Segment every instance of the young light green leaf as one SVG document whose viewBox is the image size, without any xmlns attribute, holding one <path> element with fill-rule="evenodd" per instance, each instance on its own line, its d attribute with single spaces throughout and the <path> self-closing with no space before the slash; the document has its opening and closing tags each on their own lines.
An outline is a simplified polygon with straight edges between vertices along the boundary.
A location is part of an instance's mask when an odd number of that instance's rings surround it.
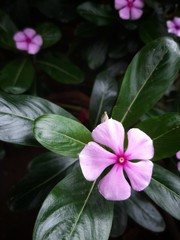
<svg viewBox="0 0 180 240">
<path fill-rule="evenodd" d="M 42 59 L 37 61 L 37 63 L 41 69 L 47 73 L 51 78 L 61 83 L 66 84 L 77 84 L 81 83 L 84 79 L 84 75 L 80 68 L 77 66 L 73 64 L 68 60 L 61 57 L 50 56 L 46 56 L 46 57 Z"/>
<path fill-rule="evenodd" d="M 159 206 L 175 218 L 179 220 L 180 220 L 180 188 L 179 186 L 180 178 L 169 171 L 161 167 L 156 164 L 154 164 L 154 169 L 152 179 L 150 185 L 145 189 L 145 193 Z"/>
<path fill-rule="evenodd" d="M 33 129 L 34 135 L 38 142 L 39 142 L 46 148 L 56 153 L 61 154 L 64 156 L 72 157 L 76 158 L 80 152 L 89 141 L 91 141 L 91 134 L 89 130 L 83 125 L 80 123 L 68 118 L 58 115 L 52 114 L 49 114 L 38 117 L 36 120 L 35 118 Z"/>
<path fill-rule="evenodd" d="M 153 160 L 157 160 L 167 158 L 173 156 L 180 148 L 180 142 L 179 138 L 180 134 L 180 114 L 178 113 L 168 113 L 157 117 L 150 118 L 140 123 L 140 124 L 136 126 L 148 134 L 153 140 L 155 150 L 155 154 Z"/>
<path fill-rule="evenodd" d="M 84 178 L 79 168 L 76 169 L 57 185 L 55 187 L 50 193 L 46 199 L 41 209 L 37 218 L 34 230 L 33 240 L 47 240 L 47 236 L 49 239 L 68 240 L 75 240 L 79 239 L 88 240 L 108 240 L 111 227 L 112 223 L 113 213 L 113 206 L 112 202 L 105 200 L 99 193 L 96 187 L 95 183 L 87 182 Z"/>
<path fill-rule="evenodd" d="M 58 155 L 53 153 L 48 152 L 40 155 L 34 159 L 32 161 L 29 166 L 29 171 L 27 175 L 16 185 L 10 195 L 8 203 L 10 209 L 14 211 L 27 209 L 31 209 L 39 206 L 44 200 L 48 194 L 57 183 L 65 177 L 74 163 L 75 163 L 76 159 L 72 159 Z"/>
<path fill-rule="evenodd" d="M 39 145 L 35 139 L 32 132 L 32 124 L 34 119 L 43 114 L 48 113 L 54 113 L 62 115 L 70 118 L 75 119 L 72 115 L 60 107 L 46 100 L 37 97 L 25 95 L 16 96 L 7 94 L 0 91 L 0 140 L 11 143 L 25 145 Z"/>
<path fill-rule="evenodd" d="M 140 225 L 149 230 L 155 232 L 159 232 L 164 231 L 165 227 L 165 223 L 162 217 L 158 211 L 152 203 L 146 198 L 141 194 L 133 191 L 131 197 L 126 201 L 123 203 L 125 204 L 128 215 L 136 222 Z"/>
<path fill-rule="evenodd" d="M 150 43 L 144 47 L 136 54 L 128 68 L 124 77 L 123 81 L 117 101 L 115 106 L 113 110 L 112 117 L 120 121 L 124 124 L 126 128 L 130 127 L 133 124 L 157 102 L 171 85 L 176 78 L 178 72 L 180 68 L 180 50 L 178 45 L 175 41 L 170 38 L 163 37 L 165 38 L 160 38 Z"/>
<path fill-rule="evenodd" d="M 31 61 L 27 58 L 20 58 L 22 59 L 18 59 L 8 62 L 8 64 L 4 66 L 0 72 L 0 88 L 4 90 L 6 92 L 14 94 L 19 94 L 23 93 L 29 89 L 34 79 L 35 75 L 35 70 Z"/>
</svg>

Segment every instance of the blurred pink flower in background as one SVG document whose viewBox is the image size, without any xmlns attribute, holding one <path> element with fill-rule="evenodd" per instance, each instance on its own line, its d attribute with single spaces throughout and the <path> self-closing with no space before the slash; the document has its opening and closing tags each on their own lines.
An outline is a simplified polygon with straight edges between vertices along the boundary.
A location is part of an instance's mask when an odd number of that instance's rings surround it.
<svg viewBox="0 0 180 240">
<path fill-rule="evenodd" d="M 179 150 L 176 154 L 176 158 L 179 159 L 180 159 L 180 152 Z M 177 162 L 177 168 L 179 172 L 180 170 L 180 161 Z"/>
<path fill-rule="evenodd" d="M 42 46 L 43 42 L 43 40 L 41 36 L 37 34 L 35 30 L 30 28 L 27 28 L 22 31 L 17 32 L 14 36 L 13 38 L 15 42 L 16 46 L 19 50 L 26 51 L 30 54 L 35 54 L 39 51 L 41 46 Z"/>
<path fill-rule="evenodd" d="M 141 0 L 115 0 L 115 9 L 118 10 L 119 10 L 119 14 L 120 18 L 124 19 L 125 20 L 134 20 L 138 19 L 142 16 L 143 12 L 142 9 L 144 5 L 144 2 Z"/>
<path fill-rule="evenodd" d="M 168 29 L 168 33 L 171 33 L 179 37 L 180 37 L 180 17 L 174 17 L 173 20 L 168 20 L 166 23 Z"/>
<path fill-rule="evenodd" d="M 132 128 L 127 132 L 128 144 L 127 149 L 124 151 L 124 144 L 125 134 L 123 126 L 120 122 L 110 119 L 98 125 L 93 131 L 92 134 L 93 139 L 97 142 L 89 142 L 81 152 L 79 156 L 81 169 L 85 178 L 89 181 L 93 181 L 97 179 L 106 168 L 112 165 L 112 167 L 108 173 L 100 180 L 98 187 L 101 194 L 108 200 L 124 200 L 130 197 L 131 193 L 131 189 L 130 185 L 126 179 L 124 172 L 126 173 L 133 189 L 137 191 L 140 191 L 144 189 L 149 185 L 152 176 L 153 164 L 149 159 L 153 158 L 154 154 L 154 149 L 152 139 L 142 131 L 136 128 Z M 101 145 L 105 146 L 112 150 L 112 152 L 103 148 Z"/>
</svg>

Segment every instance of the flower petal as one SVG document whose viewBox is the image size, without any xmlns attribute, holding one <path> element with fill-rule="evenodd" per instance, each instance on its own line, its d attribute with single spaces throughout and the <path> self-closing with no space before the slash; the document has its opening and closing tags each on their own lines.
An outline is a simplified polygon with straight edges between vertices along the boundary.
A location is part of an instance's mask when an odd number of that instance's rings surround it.
<svg viewBox="0 0 180 240">
<path fill-rule="evenodd" d="M 141 191 L 146 188 L 149 184 L 151 180 L 152 175 L 153 165 L 152 161 L 140 161 L 135 163 L 127 161 L 125 165 L 124 163 L 124 169 L 127 174 L 131 184 L 132 188 L 137 191 Z"/>
<path fill-rule="evenodd" d="M 41 36 L 40 35 L 36 35 L 32 40 L 32 43 L 37 44 L 35 45 L 41 46 L 43 42 L 43 40 Z"/>
<path fill-rule="evenodd" d="M 122 8 L 119 12 L 120 19 L 121 18 L 125 20 L 131 19 L 130 18 L 130 8 L 129 7 L 126 7 Z"/>
<path fill-rule="evenodd" d="M 108 119 L 108 120 L 100 124 L 93 130 L 92 135 L 93 139 L 97 142 L 106 146 L 110 148 L 118 155 L 122 154 L 123 153 L 124 137 L 124 129 L 121 123 L 117 121 L 112 119 Z"/>
<path fill-rule="evenodd" d="M 99 183 L 98 188 L 99 188 L 99 192 L 108 200 L 118 201 L 123 200 L 124 200 L 130 197 L 131 191 L 131 189 L 129 184 L 125 178 L 124 175 L 123 171 L 123 167 L 121 165 L 115 164 L 108 174 L 104 177 L 102 179 Z"/>
<path fill-rule="evenodd" d="M 13 37 L 14 41 L 25 41 L 26 39 L 26 37 L 24 33 L 22 32 L 17 32 Z"/>
<path fill-rule="evenodd" d="M 153 142 L 151 138 L 145 133 L 139 129 L 137 128 L 133 128 L 129 130 L 127 134 L 128 136 L 128 146 L 126 151 L 124 155 L 125 155 L 128 160 L 137 160 L 135 159 L 143 160 L 147 160 L 153 158 L 154 152 Z"/>
<path fill-rule="evenodd" d="M 31 54 L 35 54 L 40 50 L 40 46 L 37 45 L 33 43 L 30 43 L 28 46 L 28 53 Z"/>
<path fill-rule="evenodd" d="M 176 152 L 176 158 L 179 159 L 180 159 L 180 151 Z"/>
<path fill-rule="evenodd" d="M 145 3 L 141 0 L 136 0 L 133 2 L 133 6 L 137 8 L 143 8 L 144 4 Z"/>
<path fill-rule="evenodd" d="M 131 7 L 130 16 L 132 17 L 129 17 L 133 20 L 139 19 L 142 15 L 143 13 L 144 12 L 140 9 L 133 7 L 132 9 Z"/>
<path fill-rule="evenodd" d="M 36 32 L 35 30 L 30 28 L 27 28 L 23 30 L 24 34 L 29 38 L 31 39 L 35 36 Z"/>
<path fill-rule="evenodd" d="M 180 17 L 174 17 L 174 19 L 173 19 L 175 24 L 180 27 Z"/>
<path fill-rule="evenodd" d="M 27 51 L 28 49 L 28 44 L 25 42 L 16 42 L 16 48 L 20 50 Z"/>
<path fill-rule="evenodd" d="M 96 143 L 94 142 L 89 142 L 80 153 L 79 155 L 80 165 L 84 176 L 87 180 L 92 181 L 96 180 L 104 170 L 106 168 L 111 165 L 115 163 L 117 158 L 116 155 L 109 152 Z"/>
<path fill-rule="evenodd" d="M 170 28 L 175 28 L 175 23 L 173 21 L 169 20 L 166 22 L 167 27 Z"/>
<path fill-rule="evenodd" d="M 126 0 L 115 0 L 115 9 L 119 10 L 120 9 L 126 7 L 128 5 L 128 1 Z"/>
</svg>

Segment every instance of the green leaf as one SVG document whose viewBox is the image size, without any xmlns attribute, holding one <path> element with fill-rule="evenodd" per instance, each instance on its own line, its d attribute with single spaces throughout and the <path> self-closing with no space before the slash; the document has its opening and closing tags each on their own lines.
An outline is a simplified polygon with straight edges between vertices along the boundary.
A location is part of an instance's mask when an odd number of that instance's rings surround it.
<svg viewBox="0 0 180 240">
<path fill-rule="evenodd" d="M 140 225 L 149 230 L 155 232 L 160 232 L 165 230 L 165 223 L 162 217 L 158 211 L 152 203 L 146 198 L 143 195 L 133 191 L 131 197 L 126 201 L 123 203 L 125 204 L 128 215 L 136 222 Z"/>
<path fill-rule="evenodd" d="M 17 30 L 17 28 L 13 22 L 7 14 L 1 10 L 0 11 L 0 47 L 2 47 L 6 49 L 9 49 L 13 50 L 15 49 L 15 45 L 13 40 L 13 36 L 14 34 Z"/>
<path fill-rule="evenodd" d="M 38 34 L 40 34 L 41 35 L 43 39 L 43 43 L 42 48 L 46 48 L 51 46 L 55 44 L 60 40 L 62 35 L 60 30 L 58 26 L 52 23 L 48 22 L 44 23 L 43 23 L 39 25 L 38 26 L 36 29 Z"/>
<path fill-rule="evenodd" d="M 61 83 L 66 84 L 77 84 L 81 83 L 84 79 L 84 75 L 80 68 L 77 66 L 73 64 L 68 60 L 64 58 L 60 57 L 48 56 L 43 59 L 37 61 L 37 63 L 40 67 L 43 70 L 53 79 Z"/>
<path fill-rule="evenodd" d="M 124 202 L 120 201 L 119 202 L 115 202 L 114 207 L 114 215 L 112 227 L 111 232 L 111 237 L 118 237 L 122 235 L 126 229 L 127 225 L 128 219 L 127 213 L 124 205 Z"/>
<path fill-rule="evenodd" d="M 20 58 L 22 59 L 18 59 L 8 62 L 3 68 L 0 72 L 0 88 L 6 92 L 9 93 L 16 94 L 20 94 L 28 90 L 32 84 L 33 81 L 35 76 L 35 70 L 31 61 L 27 58 Z"/>
<path fill-rule="evenodd" d="M 133 124 L 157 102 L 163 95 L 171 85 L 176 78 L 178 72 L 180 68 L 180 53 L 178 44 L 170 38 L 159 38 L 144 47 L 136 54 L 128 68 L 124 77 L 116 104 L 113 110 L 112 117 L 122 122 L 125 126 L 127 128 Z"/>
<path fill-rule="evenodd" d="M 80 152 L 84 147 L 91 139 L 91 134 L 89 130 L 80 123 L 68 118 L 61 116 L 53 114 L 49 114 L 38 117 L 34 122 L 33 131 L 34 131 L 34 135 L 38 142 L 39 142 L 46 148 L 56 153 L 61 154 L 64 156 L 73 157 L 77 157 Z"/>
<path fill-rule="evenodd" d="M 62 240 L 66 239 L 71 240 L 75 240 L 79 239 L 88 240 L 98 239 L 99 240 L 108 240 L 112 222 L 113 212 L 113 206 L 112 202 L 105 200 L 99 193 L 96 187 L 95 188 L 95 183 L 87 182 L 82 175 L 81 171 L 78 168 L 69 175 L 57 185 L 55 187 L 50 193 L 46 199 L 41 209 L 37 218 L 34 230 L 33 240 L 47 240 L 47 238 L 57 240 L 55 239 Z"/>
<path fill-rule="evenodd" d="M 93 128 L 99 123 L 103 113 L 106 111 L 108 115 L 110 115 L 112 110 L 113 105 L 115 101 L 117 95 L 117 91 L 118 87 L 117 88 L 117 83 L 114 78 L 110 76 L 110 74 L 106 71 L 99 73 L 96 78 L 93 88 L 91 96 L 90 105 L 90 121 Z"/>
<path fill-rule="evenodd" d="M 46 113 L 54 113 L 63 115 L 70 118 L 74 118 L 72 115 L 60 107 L 46 100 L 37 97 L 25 95 L 17 96 L 11 95 L 1 92 L 0 93 L 0 140 L 11 143 L 25 145 L 39 145 L 33 136 L 32 127 L 33 120 L 39 116 Z"/>
<path fill-rule="evenodd" d="M 150 184 L 145 190 L 145 192 L 156 204 L 167 212 L 175 218 L 179 220 L 180 220 L 180 186 L 179 188 L 180 179 L 179 177 L 167 170 L 161 167 L 156 164 L 154 164 L 154 169 L 152 179 Z"/>
<path fill-rule="evenodd" d="M 137 127 L 139 128 L 150 136 L 153 140 L 155 150 L 155 154 L 153 160 L 157 160 L 167 158 L 173 156 L 180 148 L 180 143 L 179 139 L 180 133 L 180 114 L 176 113 L 168 113 L 160 116 L 151 118 L 144 121 L 140 123 Z"/>
<path fill-rule="evenodd" d="M 114 16 L 114 14 L 113 10 L 110 5 L 106 4 L 97 4 L 89 1 L 84 3 L 83 3 L 77 7 L 77 11 L 80 16 L 93 23 L 99 26 L 101 26 L 110 25 L 114 23 L 116 19 Z"/>
<path fill-rule="evenodd" d="M 10 195 L 8 204 L 10 209 L 14 211 L 27 209 L 31 209 L 39 206 L 44 200 L 48 194 L 57 183 L 65 177 L 76 160 L 77 159 L 72 159 L 58 155 L 53 153 L 48 152 L 40 155 L 33 160 L 32 161 L 29 166 L 29 171 L 27 175 L 16 185 Z"/>
<path fill-rule="evenodd" d="M 104 62 L 106 58 L 108 48 L 108 44 L 106 40 L 99 37 L 97 41 L 96 39 L 95 41 L 90 43 L 90 44 L 87 48 L 85 52 L 85 57 L 87 61 L 88 65 L 90 69 L 94 70 L 100 67 Z"/>
</svg>

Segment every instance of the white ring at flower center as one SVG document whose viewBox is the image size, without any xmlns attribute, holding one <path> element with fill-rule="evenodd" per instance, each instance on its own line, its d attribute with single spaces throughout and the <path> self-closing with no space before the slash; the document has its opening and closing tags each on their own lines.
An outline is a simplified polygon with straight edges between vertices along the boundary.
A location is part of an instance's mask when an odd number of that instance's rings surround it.
<svg viewBox="0 0 180 240">
<path fill-rule="evenodd" d="M 122 157 L 119 158 L 119 163 L 124 163 L 125 159 Z"/>
</svg>

